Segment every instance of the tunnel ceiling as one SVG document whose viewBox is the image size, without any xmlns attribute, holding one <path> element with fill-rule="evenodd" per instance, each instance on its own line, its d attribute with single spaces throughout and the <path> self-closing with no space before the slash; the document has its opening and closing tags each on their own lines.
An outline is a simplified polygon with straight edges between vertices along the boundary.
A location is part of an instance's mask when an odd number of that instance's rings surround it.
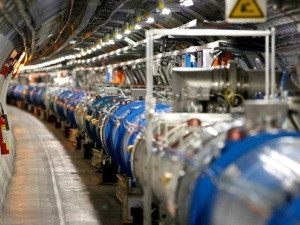
<svg viewBox="0 0 300 225">
<path fill-rule="evenodd" d="M 178 1 L 170 1 L 166 3 L 171 9 L 172 13 L 167 16 L 162 16 L 156 12 L 157 5 L 157 1 L 147 0 L 49 0 L 20 0 L 8 1 L 0 0 L 0 34 L 5 36 L 10 35 L 9 38 L 13 43 L 15 48 L 19 51 L 26 50 L 29 64 L 34 64 L 63 56 L 77 53 L 81 50 L 90 48 L 109 35 L 113 35 L 116 29 L 122 29 L 136 19 L 138 13 L 151 12 L 155 19 L 155 23 L 151 24 L 144 24 L 143 30 L 136 30 L 127 36 L 131 40 L 135 42 L 145 38 L 145 29 L 156 28 L 172 28 L 180 26 L 194 19 L 198 19 L 198 28 L 230 28 L 239 29 L 243 28 L 252 29 L 264 29 L 272 27 L 276 28 L 278 34 L 277 47 L 282 51 L 300 51 L 299 46 L 300 14 L 299 1 L 269 1 L 268 8 L 268 22 L 261 24 L 235 25 L 227 24 L 224 20 L 225 14 L 224 10 L 225 6 L 224 0 L 194 0 L 194 5 L 190 7 L 184 7 L 180 6 Z M 101 49 L 97 54 L 104 53 L 129 45 L 128 41 L 120 40 L 111 45 Z M 190 40 L 202 44 L 216 39 L 210 37 L 194 40 Z M 135 58 L 134 54 L 140 55 L 139 52 L 135 52 L 132 57 Z M 130 59 L 130 52 L 128 56 Z"/>
</svg>

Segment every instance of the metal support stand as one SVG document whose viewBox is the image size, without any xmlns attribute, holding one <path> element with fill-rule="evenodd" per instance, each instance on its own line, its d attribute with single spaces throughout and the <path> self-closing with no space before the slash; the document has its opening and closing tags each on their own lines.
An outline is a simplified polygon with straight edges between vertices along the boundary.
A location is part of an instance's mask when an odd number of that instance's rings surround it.
<svg viewBox="0 0 300 225">
<path fill-rule="evenodd" d="M 70 133 L 70 129 L 71 129 L 70 125 L 65 124 L 64 127 L 64 134 L 65 138 L 68 138 Z"/>
<path fill-rule="evenodd" d="M 153 36 L 150 31 L 146 31 L 147 43 L 146 51 L 147 57 L 147 75 L 146 86 L 147 90 L 146 95 L 146 116 L 147 120 L 146 129 L 146 143 L 147 155 L 145 168 L 146 172 L 147 181 L 146 185 L 144 189 L 143 203 L 144 211 L 144 225 L 151 225 L 151 214 L 152 210 L 151 207 L 152 201 L 151 178 L 152 174 L 151 173 L 151 159 L 152 149 L 153 127 L 152 123 L 153 115 L 155 111 L 154 106 L 155 108 L 155 100 L 153 97 L 153 60 L 152 62 L 153 56 Z"/>
<path fill-rule="evenodd" d="M 102 164 L 102 172 L 101 170 L 102 175 L 101 180 L 101 184 L 102 184 L 109 183 L 107 184 L 115 183 L 117 182 L 117 178 L 116 174 L 118 173 L 118 165 L 116 163 L 112 162 L 110 163 Z"/>
<path fill-rule="evenodd" d="M 58 118 L 56 118 L 55 127 L 55 128 L 60 129 L 62 125 L 61 124 L 61 123 Z"/>
<path fill-rule="evenodd" d="M 269 42 L 269 36 L 265 36 L 265 98 L 269 100 L 270 98 L 270 81 L 269 77 L 270 65 L 270 59 Z"/>
<path fill-rule="evenodd" d="M 94 147 L 94 143 L 90 142 L 88 143 L 83 144 L 83 154 L 84 158 L 89 159 L 92 157 L 92 148 Z"/>
<path fill-rule="evenodd" d="M 79 133 L 76 138 L 76 149 L 80 149 L 82 145 L 82 140 L 83 138 L 81 134 Z"/>
<path fill-rule="evenodd" d="M 275 28 L 272 28 L 271 31 L 271 98 L 274 99 L 275 99 L 276 86 L 275 77 L 275 67 L 276 63 L 275 54 L 275 46 L 276 42 L 275 37 L 276 32 Z"/>
</svg>

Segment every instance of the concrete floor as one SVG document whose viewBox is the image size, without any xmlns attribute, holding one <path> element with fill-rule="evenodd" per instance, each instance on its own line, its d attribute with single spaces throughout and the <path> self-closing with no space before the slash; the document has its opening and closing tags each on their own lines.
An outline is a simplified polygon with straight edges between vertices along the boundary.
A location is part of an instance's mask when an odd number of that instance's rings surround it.
<svg viewBox="0 0 300 225">
<path fill-rule="evenodd" d="M 63 137 L 63 133 L 59 130 L 55 129 L 53 124 L 44 123 L 30 114 L 14 107 L 8 107 L 9 117 L 13 129 L 16 142 L 16 151 L 15 172 L 9 188 L 2 216 L 0 220 L 0 225 L 54 225 L 58 224 L 87 225 L 91 224 L 112 225 L 117 225 L 121 224 L 121 206 L 117 201 L 115 195 L 115 187 L 112 185 L 99 185 L 99 175 L 94 172 L 89 160 L 83 160 L 80 152 L 74 149 L 68 141 Z"/>
</svg>

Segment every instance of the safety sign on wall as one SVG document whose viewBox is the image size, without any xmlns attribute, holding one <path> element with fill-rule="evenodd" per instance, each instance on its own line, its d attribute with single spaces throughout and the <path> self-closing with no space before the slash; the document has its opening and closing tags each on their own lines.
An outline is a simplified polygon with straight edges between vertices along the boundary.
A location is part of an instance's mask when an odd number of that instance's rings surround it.
<svg viewBox="0 0 300 225">
<path fill-rule="evenodd" d="M 265 22 L 267 17 L 267 9 L 266 0 L 226 0 L 226 18 L 227 22 L 232 23 L 252 23 Z"/>
</svg>

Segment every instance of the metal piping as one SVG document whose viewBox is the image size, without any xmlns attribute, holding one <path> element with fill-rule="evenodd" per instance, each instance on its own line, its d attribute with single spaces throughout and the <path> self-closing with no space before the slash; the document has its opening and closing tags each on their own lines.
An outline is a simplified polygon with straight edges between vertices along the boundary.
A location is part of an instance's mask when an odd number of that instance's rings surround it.
<svg viewBox="0 0 300 225">
<path fill-rule="evenodd" d="M 224 20 L 225 21 L 211 21 L 205 20 L 202 22 L 204 26 L 216 28 L 224 28 L 230 26 L 230 24 Z"/>
<path fill-rule="evenodd" d="M 60 37 L 63 32 L 67 26 L 70 21 L 71 16 L 73 8 L 74 2 L 73 0 L 69 0 L 69 2 L 67 12 L 67 21 L 65 21 L 63 27 L 59 30 L 58 34 L 55 39 L 53 43 L 51 45 L 42 55 L 43 56 L 50 50 L 48 49 L 52 49 L 55 44 L 56 44 Z"/>
<path fill-rule="evenodd" d="M 126 0 L 115 9 L 112 12 L 107 20 L 106 20 L 101 24 L 95 28 L 81 39 L 81 41 L 74 44 L 71 48 L 73 48 L 82 43 L 85 39 L 89 37 L 101 27 L 105 25 L 109 22 L 110 22 L 110 21 L 116 12 L 120 9 L 127 3 L 132 0 Z"/>
<path fill-rule="evenodd" d="M 58 52 L 65 48 L 69 45 L 69 42 L 85 28 L 88 23 L 89 20 L 92 16 L 97 7 L 98 1 L 99 0 L 89 0 L 89 2 L 85 13 L 82 19 L 83 23 L 82 21 L 81 24 L 79 26 L 71 35 L 62 46 L 58 48 L 57 52 Z M 53 53 L 48 56 L 50 57 L 56 53 Z"/>
<path fill-rule="evenodd" d="M 21 37 L 23 41 L 25 52 L 28 53 L 29 51 L 27 44 L 27 39 L 26 35 L 22 31 L 15 22 L 15 21 L 12 20 L 11 17 L 8 12 L 9 12 L 7 8 L 5 7 L 5 3 L 1 0 L 0 1 L 0 11 L 3 15 L 5 19 L 15 30 Z M 26 61 L 27 59 L 27 53 L 26 55 Z"/>
<path fill-rule="evenodd" d="M 74 3 L 73 0 L 69 0 L 69 2 L 67 12 L 67 21 L 65 22 L 64 23 L 63 27 L 60 29 L 56 38 L 52 45 L 53 46 L 58 40 L 62 33 L 65 29 L 67 26 L 67 25 L 70 21 L 71 15 L 73 8 Z"/>
<path fill-rule="evenodd" d="M 32 55 L 35 49 L 35 30 L 31 23 L 31 19 L 29 15 L 27 14 L 25 10 L 25 6 L 22 0 L 18 0 L 16 1 L 18 8 L 18 9 L 20 13 L 22 18 L 25 22 L 27 27 L 30 29 L 31 33 L 31 37 L 30 56 Z"/>
</svg>

